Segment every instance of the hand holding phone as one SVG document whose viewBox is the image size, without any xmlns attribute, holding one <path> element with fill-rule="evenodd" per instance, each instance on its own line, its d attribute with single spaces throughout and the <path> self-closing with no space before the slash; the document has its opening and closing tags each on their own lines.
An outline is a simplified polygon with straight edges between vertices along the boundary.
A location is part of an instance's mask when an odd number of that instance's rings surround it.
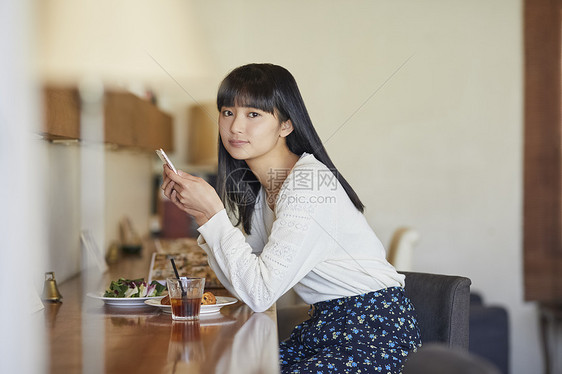
<svg viewBox="0 0 562 374">
<path fill-rule="evenodd" d="M 161 149 L 156 150 L 156 152 L 159 157 L 162 161 L 164 163 L 168 165 L 174 172 L 174 173 L 178 174 L 177 170 L 176 169 L 168 157 L 164 150 L 160 148 Z"/>
</svg>

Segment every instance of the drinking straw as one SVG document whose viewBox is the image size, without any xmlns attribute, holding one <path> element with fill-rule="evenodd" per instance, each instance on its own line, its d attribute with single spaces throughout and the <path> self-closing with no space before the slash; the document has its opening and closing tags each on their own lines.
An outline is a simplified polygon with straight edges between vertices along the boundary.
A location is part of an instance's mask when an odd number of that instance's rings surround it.
<svg viewBox="0 0 562 374">
<path fill-rule="evenodd" d="M 180 289 L 181 287 L 182 296 L 186 296 L 186 292 L 183 288 L 183 286 L 174 260 L 172 256 L 170 259 L 176 277 L 179 281 Z"/>
</svg>

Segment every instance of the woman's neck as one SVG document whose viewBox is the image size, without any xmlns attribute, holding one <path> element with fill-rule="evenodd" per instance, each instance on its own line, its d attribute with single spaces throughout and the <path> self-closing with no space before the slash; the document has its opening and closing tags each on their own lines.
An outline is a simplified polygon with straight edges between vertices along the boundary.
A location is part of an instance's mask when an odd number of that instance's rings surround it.
<svg viewBox="0 0 562 374">
<path fill-rule="evenodd" d="M 254 174 L 257 178 L 269 197 L 275 198 L 284 181 L 300 157 L 300 156 L 293 153 L 287 148 L 283 147 L 278 151 L 261 157 L 258 159 L 246 160 L 246 162 Z"/>
</svg>

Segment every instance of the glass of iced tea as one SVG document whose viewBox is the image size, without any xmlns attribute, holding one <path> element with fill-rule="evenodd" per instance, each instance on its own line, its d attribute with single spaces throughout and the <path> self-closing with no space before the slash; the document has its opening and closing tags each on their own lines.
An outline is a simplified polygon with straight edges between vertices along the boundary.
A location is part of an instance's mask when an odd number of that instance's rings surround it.
<svg viewBox="0 0 562 374">
<path fill-rule="evenodd" d="M 181 277 L 179 278 L 167 278 L 168 292 L 170 299 L 173 320 L 195 320 L 199 319 L 201 300 L 204 290 L 205 278 L 197 278 Z"/>
</svg>

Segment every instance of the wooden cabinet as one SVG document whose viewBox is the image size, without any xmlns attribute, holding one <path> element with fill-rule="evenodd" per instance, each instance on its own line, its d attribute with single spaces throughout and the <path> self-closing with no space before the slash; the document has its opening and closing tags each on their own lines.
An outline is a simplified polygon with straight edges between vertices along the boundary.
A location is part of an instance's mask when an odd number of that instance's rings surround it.
<svg viewBox="0 0 562 374">
<path fill-rule="evenodd" d="M 173 151 L 171 116 L 163 112 L 153 105 L 149 103 L 149 105 L 141 105 L 136 115 L 138 119 L 137 126 L 137 142 L 152 150 L 159 148 L 162 148 L 167 151 Z"/>
<path fill-rule="evenodd" d="M 104 137 L 106 143 L 129 147 L 135 147 L 152 151 L 158 148 L 162 148 L 167 151 L 173 151 L 172 132 L 172 117 L 148 101 L 127 92 L 106 92 L 104 99 Z M 42 133 L 48 139 L 80 139 L 80 101 L 78 90 L 74 88 L 60 88 L 48 87 L 43 90 L 44 118 Z"/>
<path fill-rule="evenodd" d="M 80 139 L 80 110 L 80 101 L 77 90 L 53 88 L 46 88 L 43 92 L 44 118 L 43 125 L 43 131 L 45 136 L 50 139 Z"/>
</svg>

